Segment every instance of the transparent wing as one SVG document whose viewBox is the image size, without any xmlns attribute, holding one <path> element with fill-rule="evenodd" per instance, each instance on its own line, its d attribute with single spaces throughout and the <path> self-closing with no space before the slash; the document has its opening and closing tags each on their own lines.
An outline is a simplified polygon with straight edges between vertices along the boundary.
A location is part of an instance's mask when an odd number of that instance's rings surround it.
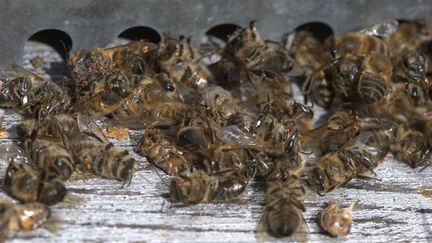
<svg viewBox="0 0 432 243">
<path fill-rule="evenodd" d="M 12 64 L 0 69 L 0 79 L 4 79 L 11 80 L 16 78 L 25 77 L 30 77 L 38 81 L 43 82 L 44 80 L 39 76 L 29 71 L 23 67 L 15 64 Z"/>
<path fill-rule="evenodd" d="M 359 32 L 366 35 L 369 35 L 383 38 L 388 37 L 395 32 L 399 25 L 398 21 L 396 20 L 388 20 L 390 21 L 386 21 L 371 25 L 371 26 L 361 30 Z"/>
<path fill-rule="evenodd" d="M 104 133 L 102 129 L 98 126 L 94 120 L 87 116 L 83 114 L 78 114 L 77 119 L 78 128 L 80 132 L 94 137 L 95 138 L 104 143 L 108 143 L 109 142 Z"/>
</svg>

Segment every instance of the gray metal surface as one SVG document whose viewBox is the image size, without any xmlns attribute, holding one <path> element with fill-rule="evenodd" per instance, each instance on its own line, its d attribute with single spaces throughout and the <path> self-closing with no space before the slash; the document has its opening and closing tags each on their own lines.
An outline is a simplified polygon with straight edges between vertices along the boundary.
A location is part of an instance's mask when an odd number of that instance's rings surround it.
<svg viewBox="0 0 432 243">
<path fill-rule="evenodd" d="M 72 50 L 102 46 L 112 42 L 119 34 L 129 28 L 136 26 L 147 26 L 160 33 L 185 34 L 194 36 L 195 43 L 202 38 L 209 29 L 220 24 L 234 24 L 245 27 L 251 20 L 257 20 L 257 26 L 264 37 L 277 40 L 281 37 L 282 33 L 290 31 L 302 24 L 317 21 L 327 23 L 338 33 L 374 23 L 381 20 L 396 19 L 408 19 L 424 15 L 432 10 L 432 2 L 421 0 L 410 1 L 398 0 L 380 0 L 366 1 L 330 0 L 326 1 L 308 0 L 275 0 L 271 1 L 261 0 L 250 0 L 246 1 L 226 0 L 222 1 L 212 0 L 205 1 L 193 0 L 131 0 L 127 1 L 119 0 L 55 0 L 40 0 L 36 1 L 16 0 L 1 0 L 0 5 L 0 65 L 9 63 L 20 62 L 22 57 L 25 43 L 31 36 L 39 31 L 47 29 L 54 29 L 62 31 L 72 39 Z"/>
</svg>

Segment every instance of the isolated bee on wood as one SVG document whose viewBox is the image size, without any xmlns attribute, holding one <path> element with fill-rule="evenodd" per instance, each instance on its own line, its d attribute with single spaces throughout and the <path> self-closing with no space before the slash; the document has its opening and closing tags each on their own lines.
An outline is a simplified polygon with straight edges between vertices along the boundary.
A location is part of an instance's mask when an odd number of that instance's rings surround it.
<svg viewBox="0 0 432 243">
<path fill-rule="evenodd" d="M 300 180 L 295 178 L 292 178 L 286 181 L 268 181 L 266 189 L 266 203 L 264 211 L 257 228 L 257 232 L 261 234 L 265 233 L 278 238 L 290 236 L 290 239 L 302 242 L 308 239 L 308 229 L 302 214 L 306 210 L 303 204 L 305 193 L 305 189 Z"/>
<path fill-rule="evenodd" d="M 15 145 L 10 144 L 6 144 L 0 147 L 1 150 L 2 160 L 9 162 L 3 181 L 3 188 L 7 194 L 23 203 L 36 202 L 52 205 L 62 201 L 67 192 L 62 180 L 58 178 L 47 178 L 44 172 L 39 169 L 32 161 L 28 159 L 23 151 Z"/>
<path fill-rule="evenodd" d="M 149 161 L 169 175 L 175 175 L 192 170 L 193 156 L 187 152 L 179 149 L 176 145 L 174 141 L 168 139 L 160 130 L 156 129 L 145 129 L 142 137 L 138 144 L 138 148 L 142 155 L 146 156 Z"/>
<path fill-rule="evenodd" d="M 54 116 L 48 116 L 43 120 L 27 119 L 17 126 L 17 132 L 24 141 L 24 147 L 32 160 L 38 168 L 44 172 L 47 178 L 58 178 L 62 180 L 67 180 L 75 169 L 75 162 L 69 148 L 69 143 L 62 127 L 62 123 L 68 121 L 60 120 Z"/>
<path fill-rule="evenodd" d="M 170 192 L 171 198 L 174 202 L 193 203 L 225 202 L 231 201 L 239 198 L 246 188 L 247 182 L 234 176 L 209 176 L 204 172 L 199 170 L 191 173 L 180 174 L 173 179 L 170 186 Z"/>
<path fill-rule="evenodd" d="M 328 192 L 349 182 L 351 179 L 365 177 L 365 173 L 369 172 L 374 173 L 373 170 L 377 165 L 377 160 L 366 148 L 350 147 L 339 150 L 334 153 L 330 153 L 321 158 L 314 167 L 308 174 L 308 184 L 317 189 L 318 193 Z"/>
<path fill-rule="evenodd" d="M 28 203 L 15 205 L 8 201 L 0 200 L 0 241 L 4 241 L 8 236 L 10 232 L 15 231 L 30 231 L 38 228 L 42 226 L 49 218 L 51 213 L 49 207 L 43 204 L 39 203 Z"/>
<path fill-rule="evenodd" d="M 28 71 L 22 67 L 15 65 L 10 65 L 12 66 L 0 72 L 0 107 L 5 108 L 12 108 L 30 116 L 38 117 L 40 113 L 57 113 L 69 110 L 71 100 L 68 94 L 58 85 L 52 81 L 44 80 L 37 75 Z"/>
<path fill-rule="evenodd" d="M 321 228 L 327 233 L 334 237 L 341 237 L 346 236 L 350 233 L 352 224 L 352 211 L 356 202 L 352 202 L 348 208 L 342 208 L 333 200 L 328 206 L 319 213 L 318 218 L 318 222 Z"/>
<path fill-rule="evenodd" d="M 302 72 L 304 79 L 302 83 L 303 95 L 304 93 L 306 104 L 310 95 L 312 101 L 323 107 L 327 108 L 332 104 L 335 94 L 334 87 L 333 87 L 336 77 L 336 71 L 333 65 L 334 59 L 325 48 L 323 43 L 316 38 L 312 33 L 305 31 L 297 31 L 290 38 L 290 45 L 288 48 L 295 61 L 295 63 Z"/>
</svg>

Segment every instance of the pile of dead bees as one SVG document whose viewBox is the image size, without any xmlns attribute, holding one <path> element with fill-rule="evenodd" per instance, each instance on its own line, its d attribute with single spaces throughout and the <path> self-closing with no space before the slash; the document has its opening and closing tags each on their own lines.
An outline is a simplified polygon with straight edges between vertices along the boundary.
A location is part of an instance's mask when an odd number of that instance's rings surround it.
<svg viewBox="0 0 432 243">
<path fill-rule="evenodd" d="M 137 146 L 140 153 L 151 163 L 173 177 L 170 187 L 171 201 L 187 203 L 225 202 L 239 198 L 250 179 L 266 182 L 266 204 L 262 221 L 263 228 L 274 237 L 288 236 L 298 231 L 303 220 L 305 185 L 321 194 L 342 186 L 352 179 L 373 176 L 375 168 L 388 152 L 413 167 L 427 167 L 431 157 L 432 120 L 430 116 L 432 91 L 429 76 L 428 60 L 432 58 L 432 23 L 425 18 L 401 23 L 393 21 L 378 24 L 356 32 L 351 32 L 321 40 L 309 31 L 295 31 L 279 42 L 262 39 L 253 24 L 231 34 L 223 47 L 210 42 L 198 51 L 192 47 L 190 38 L 166 36 L 157 44 L 138 40 L 122 46 L 78 51 L 69 55 L 70 76 L 59 83 L 45 80 L 16 65 L 2 72 L 0 84 L 0 107 L 17 110 L 25 118 L 16 130 L 22 141 L 21 146 L 2 146 L 2 156 L 10 162 L 3 180 L 5 192 L 24 204 L 14 205 L 4 201 L 0 205 L 0 228 L 4 237 L 10 230 L 28 230 L 39 226 L 50 215 L 47 207 L 62 201 L 67 191 L 63 183 L 77 170 L 84 171 L 128 185 L 139 163 L 128 152 L 109 142 L 94 120 L 105 117 L 113 124 L 131 129 L 143 130 L 143 135 Z M 321 213 L 320 224 L 330 235 L 340 236 L 348 234 L 351 226 L 351 207 L 343 209 L 334 204 Z M 313 104 L 326 108 L 328 117 L 321 127 L 313 128 Z M 292 82 L 301 85 L 305 100 L 300 103 L 293 99 Z M 305 155 L 315 154 L 316 162 L 306 167 Z M 23 213 L 23 208 L 34 212 L 32 217 Z M 379 152 L 370 152 L 371 145 Z"/>
</svg>

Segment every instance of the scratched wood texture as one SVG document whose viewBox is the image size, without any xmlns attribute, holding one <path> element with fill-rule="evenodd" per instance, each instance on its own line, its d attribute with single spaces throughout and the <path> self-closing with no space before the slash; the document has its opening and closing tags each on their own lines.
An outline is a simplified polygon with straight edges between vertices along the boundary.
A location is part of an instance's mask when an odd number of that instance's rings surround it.
<svg viewBox="0 0 432 243">
<path fill-rule="evenodd" d="M 13 242 L 194 242 L 252 242 L 257 241 L 255 230 L 263 209 L 264 201 L 263 185 L 251 182 L 241 200 L 231 203 L 205 204 L 184 206 L 170 203 L 166 198 L 167 186 L 171 179 L 134 152 L 135 146 L 142 132 L 132 131 L 129 139 L 119 142 L 113 141 L 117 144 L 128 149 L 140 164 L 140 169 L 135 175 L 129 187 L 121 188 L 121 183 L 114 181 L 96 178 L 73 180 L 66 183 L 69 193 L 67 200 L 52 207 L 53 214 L 57 223 L 57 230 L 53 232 L 43 228 L 30 232 L 12 234 L 9 240 Z M 419 194 L 422 187 L 432 188 L 432 167 L 420 173 L 389 156 L 376 170 L 379 180 L 354 180 L 344 186 L 321 197 L 309 191 L 305 203 L 307 210 L 304 216 L 309 228 L 309 242 L 316 242 L 428 242 L 432 242 L 432 199 Z M 322 234 L 316 222 L 316 214 L 331 200 L 336 200 L 346 207 L 353 200 L 357 202 L 353 214 L 353 225 L 351 234 L 344 238 L 335 239 Z M 58 74 L 61 59 L 50 51 L 48 47 L 31 42 L 26 48 L 24 66 L 31 68 L 29 60 L 38 55 L 44 58 L 44 70 L 52 74 Z M 0 110 L 0 114 L 5 116 L 4 125 L 9 133 L 4 137 L 0 137 L 0 144 L 18 140 L 13 128 L 20 118 L 12 111 Z M 4 175 L 6 163 L 0 162 L 0 176 Z M 0 198 L 7 197 L 1 190 Z"/>
</svg>

